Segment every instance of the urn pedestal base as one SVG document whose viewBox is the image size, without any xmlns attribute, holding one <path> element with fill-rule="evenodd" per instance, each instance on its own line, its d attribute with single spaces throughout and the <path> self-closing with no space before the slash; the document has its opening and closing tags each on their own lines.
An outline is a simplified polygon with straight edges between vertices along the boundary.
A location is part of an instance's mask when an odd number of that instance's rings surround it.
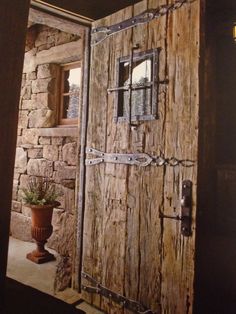
<svg viewBox="0 0 236 314">
<path fill-rule="evenodd" d="M 53 254 L 52 254 L 44 248 L 44 246 L 47 241 L 46 240 L 44 241 L 36 241 L 37 249 L 27 254 L 26 257 L 26 258 L 35 263 L 40 264 L 55 260 L 56 259 Z"/>
<path fill-rule="evenodd" d="M 32 252 L 27 254 L 26 257 L 26 258 L 35 263 L 40 264 L 55 260 L 56 258 L 55 259 L 54 255 L 47 251 L 45 251 L 45 255 L 43 256 L 36 256 L 38 255 L 34 253 L 35 251 Z"/>
</svg>

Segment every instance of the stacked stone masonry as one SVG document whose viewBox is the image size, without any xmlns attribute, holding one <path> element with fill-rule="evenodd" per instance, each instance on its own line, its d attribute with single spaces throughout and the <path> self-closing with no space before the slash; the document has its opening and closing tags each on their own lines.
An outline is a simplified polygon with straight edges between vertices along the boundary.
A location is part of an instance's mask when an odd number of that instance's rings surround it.
<svg viewBox="0 0 236 314">
<path fill-rule="evenodd" d="M 61 282 L 57 282 L 57 289 L 60 290 L 69 285 L 71 274 L 67 267 L 71 268 L 74 231 L 75 203 L 75 191 L 78 154 L 77 140 L 78 136 L 77 129 L 73 131 L 71 136 L 68 136 L 68 128 L 65 136 L 61 130 L 58 136 L 56 130 L 60 72 L 60 64 L 81 60 L 82 53 L 82 39 L 77 35 L 69 34 L 41 25 L 34 25 L 29 28 L 27 37 L 25 59 L 22 81 L 22 85 L 19 115 L 18 130 L 13 190 L 11 232 L 12 236 L 25 241 L 32 241 L 31 234 L 31 225 L 30 210 L 22 203 L 22 189 L 26 186 L 30 176 L 41 176 L 50 178 L 55 183 L 56 189 L 60 194 L 59 200 L 61 204 L 59 208 L 54 210 L 53 219 L 54 232 L 48 242 L 48 246 L 56 250 L 60 254 L 61 261 L 66 260 L 66 275 L 60 274 Z M 51 131 L 48 136 L 42 136 L 40 130 L 50 127 Z"/>
</svg>

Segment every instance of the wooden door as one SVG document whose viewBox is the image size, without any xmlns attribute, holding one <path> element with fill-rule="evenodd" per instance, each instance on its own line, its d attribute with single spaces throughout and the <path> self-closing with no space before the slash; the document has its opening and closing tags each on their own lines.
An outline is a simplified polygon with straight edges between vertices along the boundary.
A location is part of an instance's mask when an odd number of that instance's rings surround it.
<svg viewBox="0 0 236 314">
<path fill-rule="evenodd" d="M 83 249 L 82 282 L 83 296 L 87 301 L 108 313 L 129 313 L 133 301 L 134 312 L 143 312 L 147 310 L 157 313 L 192 313 L 195 245 L 195 227 L 198 138 L 198 111 L 199 93 L 198 78 L 199 56 L 199 0 L 189 3 L 184 3 L 174 10 L 169 9 L 162 16 L 136 26 L 121 30 L 105 38 L 102 32 L 92 33 L 92 41 L 89 104 L 87 135 L 87 149 Z M 152 92 L 151 99 L 156 98 L 156 107 L 151 109 L 151 117 L 142 118 L 142 114 L 132 121 L 132 109 L 117 109 L 120 101 L 126 102 L 135 94 L 114 90 L 118 85 L 122 86 L 122 72 L 126 62 L 136 67 L 135 60 L 144 53 L 151 53 L 157 66 L 156 80 L 159 83 L 156 92 Z M 110 26 L 130 19 L 150 9 L 158 9 L 169 2 L 165 0 L 146 0 L 93 23 L 93 28 Z M 173 219 L 160 218 L 160 214 L 174 216 L 181 215 L 181 205 L 182 181 L 189 180 L 193 183 L 192 204 L 192 219 L 191 236 L 186 237 L 181 234 L 181 221 Z M 142 153 L 161 158 L 146 166 L 128 164 L 134 153 Z M 125 154 L 118 163 L 119 156 L 106 154 Z M 127 104 L 135 107 L 134 100 Z M 122 114 L 127 116 L 122 120 Z"/>
</svg>

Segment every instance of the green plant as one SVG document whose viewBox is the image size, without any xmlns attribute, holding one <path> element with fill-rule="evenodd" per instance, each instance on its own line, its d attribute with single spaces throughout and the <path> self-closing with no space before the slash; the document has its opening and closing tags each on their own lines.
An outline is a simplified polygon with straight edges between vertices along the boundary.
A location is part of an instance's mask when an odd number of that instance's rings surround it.
<svg viewBox="0 0 236 314">
<path fill-rule="evenodd" d="M 22 189 L 23 193 L 23 199 L 26 204 L 35 205 L 47 205 L 56 203 L 56 200 L 59 195 L 60 194 L 55 191 L 55 187 L 49 179 L 41 177 L 31 177 L 28 183 L 27 188 Z"/>
</svg>

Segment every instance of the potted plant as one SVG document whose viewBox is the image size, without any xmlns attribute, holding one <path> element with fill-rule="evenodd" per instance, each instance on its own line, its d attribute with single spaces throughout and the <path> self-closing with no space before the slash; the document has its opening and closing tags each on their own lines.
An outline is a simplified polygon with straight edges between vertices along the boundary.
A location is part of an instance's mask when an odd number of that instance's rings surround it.
<svg viewBox="0 0 236 314">
<path fill-rule="evenodd" d="M 51 223 L 52 219 L 53 209 L 61 204 L 55 200 L 60 195 L 55 191 L 55 187 L 49 179 L 40 177 L 31 177 L 26 188 L 23 189 L 23 199 L 26 205 L 31 208 L 31 217 L 32 221 L 31 232 L 33 238 L 36 242 L 37 248 L 26 256 L 28 259 L 38 264 L 44 263 L 55 259 L 54 255 L 47 251 L 44 247 L 48 239 L 51 235 L 53 231 L 53 228 Z"/>
</svg>

